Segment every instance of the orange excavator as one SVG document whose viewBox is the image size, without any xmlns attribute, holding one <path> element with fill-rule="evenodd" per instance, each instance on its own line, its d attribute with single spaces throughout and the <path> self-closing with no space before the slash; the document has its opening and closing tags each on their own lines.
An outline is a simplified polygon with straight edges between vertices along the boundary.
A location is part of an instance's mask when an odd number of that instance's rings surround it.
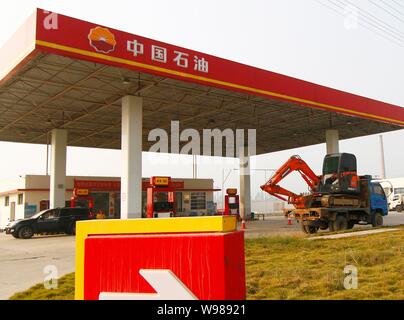
<svg viewBox="0 0 404 320">
<path fill-rule="evenodd" d="M 346 153 L 332 154 L 328 155 L 324 158 L 323 169 L 323 174 L 318 177 L 302 158 L 296 155 L 292 156 L 285 164 L 281 166 L 267 183 L 261 186 L 262 190 L 272 195 L 293 205 L 297 209 L 302 209 L 314 207 L 351 206 L 359 205 L 357 194 L 360 192 L 359 179 L 356 166 L 356 156 Z M 299 195 L 283 188 L 279 184 L 286 176 L 295 171 L 299 172 L 302 177 L 309 187 L 309 194 L 303 195 Z"/>
<path fill-rule="evenodd" d="M 280 181 L 282 180 L 291 173 L 295 171 L 299 172 L 302 177 L 308 185 L 312 193 L 316 193 L 321 177 L 317 176 L 304 160 L 299 157 L 301 156 L 294 155 L 284 164 L 280 167 L 269 181 L 265 185 L 261 186 L 262 190 L 282 200 L 294 205 L 297 208 L 306 208 L 306 203 L 307 197 L 302 195 L 298 195 L 294 193 L 279 186 Z"/>
<path fill-rule="evenodd" d="M 319 229 L 324 230 L 337 231 L 351 229 L 356 224 L 371 224 L 375 226 L 383 226 L 383 216 L 387 215 L 387 199 L 380 184 L 373 181 L 371 175 L 357 176 L 357 164 L 355 155 L 346 153 L 328 154 L 324 159 L 322 175 L 318 177 L 305 162 L 298 156 L 292 156 L 274 175 L 265 185 L 261 186 L 262 190 L 292 205 L 296 208 L 284 211 L 289 218 L 293 217 L 301 223 L 302 229 L 305 233 L 316 233 Z M 299 195 L 283 188 L 279 184 L 284 178 L 294 171 L 298 171 L 309 187 L 309 193 Z"/>
</svg>

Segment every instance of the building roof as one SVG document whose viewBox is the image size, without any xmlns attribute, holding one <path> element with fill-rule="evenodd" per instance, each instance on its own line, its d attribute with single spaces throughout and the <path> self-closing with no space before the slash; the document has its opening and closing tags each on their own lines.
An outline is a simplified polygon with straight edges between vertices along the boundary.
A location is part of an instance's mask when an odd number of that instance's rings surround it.
<svg viewBox="0 0 404 320">
<path fill-rule="evenodd" d="M 38 9 L 0 51 L 0 141 L 7 141 L 46 144 L 49 140 L 49 132 L 55 128 L 65 128 L 69 130 L 68 145 L 75 146 L 119 149 L 121 145 L 121 98 L 129 94 L 144 97 L 143 146 L 145 151 L 149 150 L 148 135 L 151 129 L 160 128 L 170 131 L 171 120 L 179 120 L 181 128 L 210 129 L 257 129 L 257 154 L 323 143 L 325 130 L 331 128 L 339 129 L 341 139 L 345 139 L 400 129 L 404 127 L 404 108 L 260 69 L 99 25 Z"/>
</svg>

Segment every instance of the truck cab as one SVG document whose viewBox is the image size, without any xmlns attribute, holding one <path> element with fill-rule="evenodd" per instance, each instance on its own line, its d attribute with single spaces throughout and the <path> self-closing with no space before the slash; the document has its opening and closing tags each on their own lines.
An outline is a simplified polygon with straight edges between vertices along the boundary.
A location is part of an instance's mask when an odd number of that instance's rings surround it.
<svg viewBox="0 0 404 320">
<path fill-rule="evenodd" d="M 388 214 L 388 204 L 387 197 L 385 194 L 384 190 L 379 182 L 374 182 L 374 181 L 369 184 L 371 185 L 370 192 L 370 210 L 372 215 L 376 214 L 378 212 L 383 216 L 389 215 Z"/>
</svg>

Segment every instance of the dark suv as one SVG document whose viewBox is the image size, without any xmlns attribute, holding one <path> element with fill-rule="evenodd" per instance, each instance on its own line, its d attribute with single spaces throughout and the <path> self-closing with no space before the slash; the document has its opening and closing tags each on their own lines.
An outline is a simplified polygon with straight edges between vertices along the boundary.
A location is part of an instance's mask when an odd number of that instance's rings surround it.
<svg viewBox="0 0 404 320">
<path fill-rule="evenodd" d="M 76 229 L 76 221 L 89 220 L 95 218 L 88 208 L 57 208 L 55 209 L 50 209 L 40 212 L 29 218 L 9 223 L 4 230 L 6 234 L 10 234 L 16 238 L 27 239 L 32 238 L 33 234 L 65 233 L 71 235 L 75 235 Z"/>
</svg>

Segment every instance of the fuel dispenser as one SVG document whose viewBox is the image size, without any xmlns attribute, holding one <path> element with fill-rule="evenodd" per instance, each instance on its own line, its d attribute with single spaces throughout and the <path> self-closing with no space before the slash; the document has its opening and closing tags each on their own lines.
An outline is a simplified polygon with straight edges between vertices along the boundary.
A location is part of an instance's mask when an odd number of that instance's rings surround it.
<svg viewBox="0 0 404 320">
<path fill-rule="evenodd" d="M 70 207 L 74 208 L 76 207 L 80 207 L 89 208 L 91 212 L 92 211 L 94 207 L 94 201 L 93 197 L 90 196 L 90 192 L 89 189 L 82 189 L 74 188 L 73 193 L 73 195 L 70 200 Z"/>
<path fill-rule="evenodd" d="M 175 186 L 172 182 L 171 177 L 151 177 L 150 180 L 150 184 L 147 188 L 147 209 L 146 207 L 147 218 L 154 218 L 173 217 L 176 215 L 175 200 Z"/>
<path fill-rule="evenodd" d="M 226 190 L 225 201 L 224 215 L 228 216 L 229 215 L 235 215 L 239 216 L 240 212 L 239 205 L 239 199 L 238 190 L 235 188 L 231 188 Z"/>
</svg>

